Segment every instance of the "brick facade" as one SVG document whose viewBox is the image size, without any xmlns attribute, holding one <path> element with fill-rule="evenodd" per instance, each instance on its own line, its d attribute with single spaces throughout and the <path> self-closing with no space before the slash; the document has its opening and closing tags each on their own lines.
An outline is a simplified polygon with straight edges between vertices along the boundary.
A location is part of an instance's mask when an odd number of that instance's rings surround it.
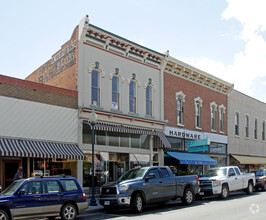
<svg viewBox="0 0 266 220">
<path fill-rule="evenodd" d="M 214 101 L 217 105 L 216 116 L 216 132 L 212 132 L 215 133 L 220 134 L 219 127 L 219 105 L 224 105 L 226 108 L 224 116 L 224 134 L 227 135 L 227 96 L 224 94 L 205 87 L 184 79 L 178 77 L 168 73 L 164 73 L 164 116 L 165 120 L 168 120 L 168 125 L 173 127 L 177 126 L 177 107 L 176 92 L 182 91 L 186 95 L 184 104 L 183 108 L 184 116 L 183 115 L 184 121 L 183 119 L 184 128 L 191 130 L 195 130 L 195 105 L 194 98 L 200 97 L 203 101 L 201 111 L 201 131 L 206 132 L 211 132 L 211 120 L 210 103 Z"/>
<path fill-rule="evenodd" d="M 74 30 L 74 31 L 69 41 L 62 45 L 60 50 L 53 55 L 51 59 L 44 64 L 27 77 L 26 80 L 63 88 L 71 90 L 77 90 L 78 65 L 78 25 Z"/>
</svg>

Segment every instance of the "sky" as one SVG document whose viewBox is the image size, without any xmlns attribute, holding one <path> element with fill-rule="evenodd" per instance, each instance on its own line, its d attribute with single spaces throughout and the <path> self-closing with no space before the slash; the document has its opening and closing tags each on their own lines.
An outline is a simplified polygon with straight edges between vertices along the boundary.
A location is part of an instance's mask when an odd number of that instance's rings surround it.
<svg viewBox="0 0 266 220">
<path fill-rule="evenodd" d="M 235 89 L 266 103 L 266 0 L 137 0 L 103 0 L 99 1 L 81 0 L 0 0 L 0 74 L 18 78 L 24 79 L 36 69 L 50 59 L 52 55 L 58 51 L 65 42 L 69 40 L 74 29 L 85 15 L 89 15 L 90 23 L 115 34 L 154 50 L 162 53 L 169 50 L 171 56 L 233 84 Z"/>
</svg>

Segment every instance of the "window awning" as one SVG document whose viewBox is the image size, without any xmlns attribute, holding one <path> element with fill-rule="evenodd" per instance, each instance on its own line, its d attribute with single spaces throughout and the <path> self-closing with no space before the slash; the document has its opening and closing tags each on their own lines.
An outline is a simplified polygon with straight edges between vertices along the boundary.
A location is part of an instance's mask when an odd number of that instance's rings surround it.
<svg viewBox="0 0 266 220">
<path fill-rule="evenodd" d="M 216 165 L 218 164 L 216 160 L 213 159 L 206 155 L 202 154 L 187 153 L 177 152 L 167 151 L 167 155 L 168 155 L 175 158 L 175 159 L 179 160 L 179 163 L 182 164 L 200 165 Z"/>
<path fill-rule="evenodd" d="M 240 164 L 266 164 L 266 157 L 256 157 L 248 156 L 236 155 L 232 155 L 235 159 L 239 161 Z"/>
<path fill-rule="evenodd" d="M 4 138 L 0 138 L 0 152 L 1 156 L 22 157 L 46 158 L 73 159 L 80 160 L 85 159 L 85 157 L 83 153 L 79 147 L 75 144 L 69 144 L 49 142 L 36 141 L 26 140 L 14 139 Z"/>
<path fill-rule="evenodd" d="M 162 131 L 158 131 L 157 130 L 156 135 L 154 139 L 154 143 L 155 147 L 163 149 L 170 149 L 171 147 L 171 145 L 165 135 Z"/>
</svg>

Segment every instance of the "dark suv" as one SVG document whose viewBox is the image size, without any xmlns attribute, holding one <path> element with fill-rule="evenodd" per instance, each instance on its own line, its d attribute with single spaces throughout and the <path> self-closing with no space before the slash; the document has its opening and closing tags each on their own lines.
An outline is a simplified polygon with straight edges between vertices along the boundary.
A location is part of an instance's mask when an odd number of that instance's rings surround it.
<svg viewBox="0 0 266 220">
<path fill-rule="evenodd" d="M 47 217 L 52 219 L 57 216 L 61 216 L 61 219 L 73 220 L 83 210 L 88 208 L 85 195 L 76 179 L 72 177 L 64 177 L 37 177 L 25 179 L 21 179 L 14 182 L 5 190 L 2 193 L 0 197 L 0 219 L 19 219 L 34 218 Z"/>
</svg>

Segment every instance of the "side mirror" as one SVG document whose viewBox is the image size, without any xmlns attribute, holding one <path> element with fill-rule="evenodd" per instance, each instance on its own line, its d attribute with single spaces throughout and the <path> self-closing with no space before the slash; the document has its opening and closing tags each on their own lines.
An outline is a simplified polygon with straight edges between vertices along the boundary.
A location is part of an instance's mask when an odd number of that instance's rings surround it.
<svg viewBox="0 0 266 220">
<path fill-rule="evenodd" d="M 148 180 L 151 179 L 155 179 L 156 177 L 155 173 L 151 173 L 144 179 Z"/>
<path fill-rule="evenodd" d="M 19 196 L 25 195 L 26 191 L 25 193 L 25 189 L 21 189 L 18 193 L 18 197 Z"/>
</svg>

